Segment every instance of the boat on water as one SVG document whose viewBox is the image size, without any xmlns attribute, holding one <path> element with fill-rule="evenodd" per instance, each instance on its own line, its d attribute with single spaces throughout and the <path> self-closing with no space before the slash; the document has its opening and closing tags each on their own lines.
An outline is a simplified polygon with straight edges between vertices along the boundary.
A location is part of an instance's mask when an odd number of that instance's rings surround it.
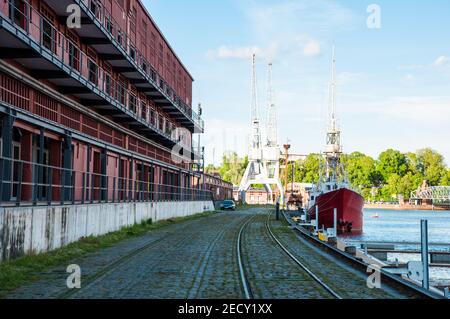
<svg viewBox="0 0 450 319">
<path fill-rule="evenodd" d="M 311 220 L 318 216 L 318 228 L 329 229 L 334 228 L 335 221 L 334 216 L 334 210 L 337 210 L 336 222 L 337 234 L 353 234 L 357 235 L 363 233 L 363 216 L 364 198 L 357 192 L 351 188 L 349 181 L 341 160 L 342 155 L 341 134 L 340 128 L 338 127 L 336 113 L 336 61 L 333 47 L 332 68 L 332 77 L 330 87 L 330 101 L 329 124 L 327 132 L 327 136 L 326 147 L 321 161 L 319 179 L 317 183 L 310 192 L 308 208 L 308 215 Z"/>
</svg>

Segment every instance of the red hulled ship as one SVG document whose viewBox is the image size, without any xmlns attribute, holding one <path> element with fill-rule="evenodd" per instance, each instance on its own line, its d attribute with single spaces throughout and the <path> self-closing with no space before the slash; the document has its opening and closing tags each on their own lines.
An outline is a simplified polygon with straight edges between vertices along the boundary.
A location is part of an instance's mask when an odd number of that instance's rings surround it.
<svg viewBox="0 0 450 319">
<path fill-rule="evenodd" d="M 341 132 L 337 125 L 335 99 L 336 90 L 335 69 L 336 62 L 333 48 L 332 69 L 332 78 L 330 86 L 330 114 L 326 148 L 324 154 L 324 161 L 321 161 L 319 179 L 317 184 L 310 193 L 308 209 L 308 214 L 310 219 L 316 219 L 316 213 L 318 216 L 318 228 L 322 228 L 326 230 L 330 228 L 334 228 L 335 221 L 334 216 L 334 209 L 337 209 L 336 221 L 338 234 L 348 233 L 355 234 L 360 234 L 363 230 L 363 214 L 364 198 L 358 193 L 351 189 L 345 171 L 341 162 L 342 149 L 341 142 Z"/>
</svg>

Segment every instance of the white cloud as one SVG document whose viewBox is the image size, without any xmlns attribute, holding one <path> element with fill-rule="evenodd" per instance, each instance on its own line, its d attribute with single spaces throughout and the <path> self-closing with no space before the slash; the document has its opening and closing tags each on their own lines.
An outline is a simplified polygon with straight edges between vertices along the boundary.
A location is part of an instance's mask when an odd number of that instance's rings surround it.
<svg viewBox="0 0 450 319">
<path fill-rule="evenodd" d="M 341 86 L 353 83 L 361 80 L 364 76 L 362 73 L 344 72 L 342 72 L 337 75 L 337 81 L 338 85 L 342 85 Z"/>
<path fill-rule="evenodd" d="M 310 57 L 317 56 L 321 54 L 321 46 L 319 42 L 314 40 L 309 40 L 304 47 L 303 51 L 304 55 Z"/>
<path fill-rule="evenodd" d="M 443 67 L 450 66 L 450 57 L 448 56 L 442 55 L 437 58 L 432 63 L 424 64 L 403 65 L 398 68 L 401 70 L 422 71 L 432 69 L 432 67 Z"/>
<path fill-rule="evenodd" d="M 262 48 L 258 46 L 231 47 L 226 46 L 222 46 L 217 49 L 213 50 L 209 50 L 206 55 L 210 59 L 223 59 L 221 60 L 230 59 L 250 59 L 255 53 L 258 57 L 262 57 L 268 60 L 273 60 L 279 48 L 278 43 L 273 42 L 265 48 Z"/>
<path fill-rule="evenodd" d="M 404 121 L 411 121 L 426 125 L 431 125 L 446 124 L 450 116 L 450 96 L 406 96 L 404 97 L 393 97 L 386 100 L 372 103 L 372 105 L 368 111 L 376 114 L 384 115 Z"/>
<path fill-rule="evenodd" d="M 250 114 L 248 114 L 248 122 L 245 122 L 245 119 L 239 120 L 234 119 L 233 122 L 227 119 L 215 118 L 211 118 L 206 121 L 205 134 L 201 137 L 202 143 L 205 147 L 205 161 L 208 163 L 220 164 L 223 154 L 230 151 L 234 151 L 238 153 L 239 156 L 243 156 L 247 154 L 248 148 L 250 129 Z"/>
<path fill-rule="evenodd" d="M 260 55 L 262 51 L 258 46 L 238 47 L 233 48 L 226 46 L 222 46 L 216 50 L 211 50 L 206 53 L 209 58 L 226 59 L 248 59 L 254 54 Z"/>
<path fill-rule="evenodd" d="M 437 67 L 450 66 L 450 57 L 444 56 L 440 56 L 434 61 L 433 66 Z"/>
</svg>

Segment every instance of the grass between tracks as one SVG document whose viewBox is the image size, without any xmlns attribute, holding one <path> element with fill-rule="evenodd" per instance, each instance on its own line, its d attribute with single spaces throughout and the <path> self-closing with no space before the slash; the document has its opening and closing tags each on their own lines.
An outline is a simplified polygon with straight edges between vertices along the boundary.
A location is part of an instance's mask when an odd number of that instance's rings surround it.
<svg viewBox="0 0 450 319">
<path fill-rule="evenodd" d="M 11 261 L 0 263 L 0 298 L 4 297 L 10 292 L 26 283 L 39 280 L 42 273 L 54 267 L 61 266 L 77 258 L 83 257 L 90 253 L 112 246 L 124 240 L 142 236 L 149 232 L 177 223 L 209 216 L 214 214 L 214 212 L 207 212 L 186 217 L 174 218 L 153 223 L 152 220 L 145 221 L 139 224 L 130 227 L 122 228 L 121 230 L 97 237 L 89 237 L 83 238 L 78 241 L 56 250 L 41 254 L 24 256 Z"/>
</svg>

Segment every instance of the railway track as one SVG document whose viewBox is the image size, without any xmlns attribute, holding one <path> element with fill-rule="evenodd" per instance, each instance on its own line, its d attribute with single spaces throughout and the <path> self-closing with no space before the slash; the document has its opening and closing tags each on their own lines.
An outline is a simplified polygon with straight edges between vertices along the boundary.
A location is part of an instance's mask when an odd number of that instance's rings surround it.
<svg viewBox="0 0 450 319">
<path fill-rule="evenodd" d="M 293 266 L 297 269 L 293 270 L 304 278 L 309 277 L 309 281 L 304 279 L 293 285 L 298 285 L 299 291 L 297 291 L 298 297 L 302 297 L 302 290 L 311 290 L 315 291 L 315 295 L 323 298 L 325 294 L 329 298 L 338 299 L 342 299 L 342 297 L 324 282 L 310 269 L 298 260 L 278 239 L 271 229 L 269 222 L 270 214 L 264 219 L 265 236 L 269 239 L 272 244 L 272 250 L 278 250 L 278 255 L 282 258 L 284 257 L 284 262 L 276 263 L 280 265 L 283 264 L 283 267 L 289 267 Z M 246 230 L 249 226 L 258 216 L 253 216 L 246 221 L 242 226 L 238 235 L 237 246 L 236 246 L 241 284 L 244 295 L 246 299 L 254 299 L 258 297 L 253 288 L 253 287 L 258 285 L 258 280 L 249 278 L 251 272 L 248 268 L 251 261 L 250 259 L 246 266 L 245 257 L 242 250 L 243 246 L 243 239 Z M 285 289 L 280 281 L 280 285 L 279 287 L 276 282 L 272 289 L 275 289 L 282 291 Z M 260 238 L 253 237 L 252 240 L 260 240 Z M 271 254 L 275 255 L 277 252 L 273 251 Z M 274 280 L 279 280 L 279 278 L 274 278 Z"/>
<path fill-rule="evenodd" d="M 235 238 L 235 235 L 233 230 L 238 228 L 240 224 L 245 224 L 253 217 L 249 218 L 242 217 L 242 219 L 236 219 L 230 222 L 230 224 L 220 230 L 215 237 L 213 241 L 209 245 L 202 258 L 201 262 L 200 262 L 196 271 L 197 274 L 192 285 L 192 286 L 187 295 L 187 299 L 198 299 L 203 294 L 208 291 L 208 283 L 206 278 L 206 273 L 208 268 L 213 268 L 211 260 L 218 255 L 219 247 L 217 247 L 220 242 L 228 240 L 228 236 Z M 223 254 L 227 254 L 224 251 Z"/>
<path fill-rule="evenodd" d="M 361 261 L 339 251 L 335 248 L 331 248 L 316 239 L 314 239 L 304 231 L 300 231 L 296 229 L 288 231 L 277 228 L 280 234 L 281 240 L 285 245 L 290 246 L 295 255 L 306 264 L 312 264 L 323 263 L 327 260 L 333 265 L 332 269 L 318 269 L 324 277 L 330 277 L 330 272 L 337 272 L 339 267 L 342 271 L 342 275 L 331 282 L 334 287 L 338 288 L 345 299 L 352 298 L 396 299 L 415 299 L 440 298 L 436 294 L 422 290 L 422 289 L 404 281 L 394 275 L 387 275 L 383 272 L 379 273 L 381 274 L 382 289 L 365 289 L 366 283 L 368 266 Z M 354 273 L 353 281 L 350 280 L 349 273 Z M 287 226 L 289 223 L 285 214 L 286 224 Z"/>
<path fill-rule="evenodd" d="M 269 212 L 265 225 L 268 233 L 274 241 L 275 241 L 279 248 L 283 250 L 286 254 L 290 258 L 302 269 L 315 281 L 321 286 L 328 292 L 330 293 L 330 295 L 337 299 L 343 299 L 340 295 L 331 288 L 323 281 L 312 271 L 306 266 L 297 259 L 279 240 L 271 230 L 269 221 L 270 219 L 270 214 Z"/>
<path fill-rule="evenodd" d="M 242 226 L 240 229 L 238 236 L 237 243 L 237 255 L 239 270 L 240 278 L 243 289 L 244 295 L 246 299 L 254 299 L 254 296 L 249 283 L 247 279 L 246 274 L 244 267 L 241 248 L 242 248 L 242 235 L 244 231 L 244 230 L 247 226 L 255 217 L 254 215 L 253 217 L 249 218 Z"/>
<path fill-rule="evenodd" d="M 137 248 L 132 250 L 128 253 L 110 263 L 98 271 L 93 275 L 83 281 L 82 288 L 69 290 L 62 293 L 57 296 L 56 299 L 69 299 L 77 294 L 78 294 L 99 280 L 105 275 L 112 272 L 119 267 L 131 260 L 135 257 L 156 246 L 173 235 L 173 233 L 168 233 L 168 234 L 157 239 L 150 241 L 143 245 Z M 176 244 L 181 244 L 184 239 L 180 239 Z"/>
<path fill-rule="evenodd" d="M 145 266 L 149 269 L 154 269 L 156 265 L 166 258 L 174 255 L 174 252 L 183 250 L 186 243 L 191 241 L 194 236 L 198 241 L 202 235 L 198 232 L 189 231 L 186 233 L 180 233 L 180 228 L 175 231 L 171 231 L 156 239 L 153 239 L 130 251 L 99 269 L 94 273 L 83 279 L 82 286 L 80 289 L 62 291 L 54 297 L 58 299 L 68 299 L 72 298 L 85 297 L 85 293 L 92 294 L 92 290 L 98 288 L 102 281 L 107 277 L 115 276 L 115 272 L 121 273 L 124 267 L 132 267 L 136 260 L 145 259 L 146 254 L 153 254 L 158 256 Z M 226 233 L 235 228 L 237 229 L 246 218 L 240 220 L 227 215 L 226 227 L 221 228 L 218 232 L 214 234 L 206 245 L 204 250 L 196 261 L 195 269 L 191 273 L 196 274 L 192 277 L 192 281 L 187 289 L 183 298 L 192 299 L 199 298 L 206 291 L 208 291 L 208 281 L 205 282 L 205 275 L 207 270 L 211 268 L 210 261 L 213 255 L 217 256 L 217 246 L 223 239 Z M 117 287 L 119 289 L 129 290 L 133 282 L 124 283 L 125 286 Z M 190 221 L 184 224 L 185 227 L 200 221 Z M 165 244 L 170 241 L 169 247 Z M 235 234 L 229 233 L 234 238 Z M 208 224 L 201 224 L 206 227 Z M 144 272 L 141 276 L 145 276 Z M 236 285 L 237 289 L 240 286 Z M 219 295 L 212 295 L 216 297 Z"/>
</svg>

